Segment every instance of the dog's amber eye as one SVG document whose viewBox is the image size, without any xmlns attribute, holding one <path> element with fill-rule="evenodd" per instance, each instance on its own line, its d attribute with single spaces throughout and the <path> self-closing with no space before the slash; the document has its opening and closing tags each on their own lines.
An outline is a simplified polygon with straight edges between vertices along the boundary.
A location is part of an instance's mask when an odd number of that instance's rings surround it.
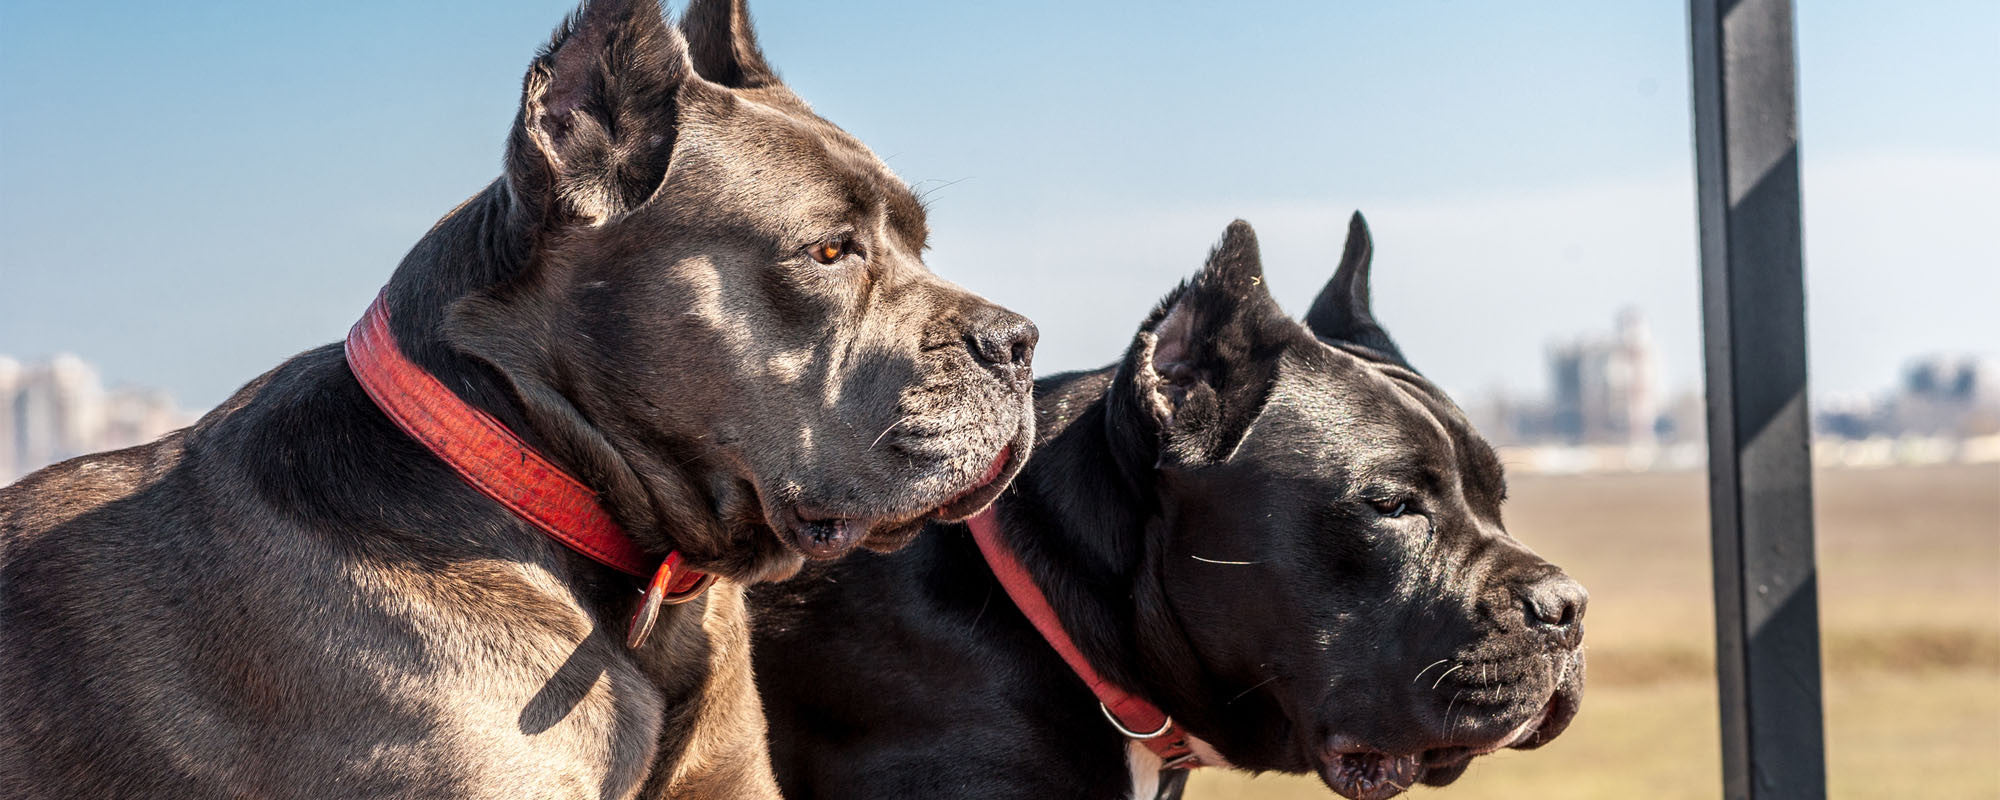
<svg viewBox="0 0 2000 800">
<path fill-rule="evenodd" d="M 1399 518 L 1408 512 L 1408 501 L 1397 501 L 1395 502 L 1379 502 L 1373 504 L 1378 513 L 1387 518 Z"/>
<path fill-rule="evenodd" d="M 824 265 L 830 265 L 839 261 L 851 253 L 851 246 L 850 241 L 843 237 L 826 240 L 811 247 L 810 252 L 811 257 L 817 262 Z"/>
</svg>

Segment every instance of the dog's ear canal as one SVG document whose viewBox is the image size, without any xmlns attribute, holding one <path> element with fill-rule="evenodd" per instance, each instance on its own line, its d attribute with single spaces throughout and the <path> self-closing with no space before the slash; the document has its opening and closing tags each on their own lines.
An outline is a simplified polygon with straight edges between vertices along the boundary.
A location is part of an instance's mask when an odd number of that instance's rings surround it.
<svg viewBox="0 0 2000 800">
<path fill-rule="evenodd" d="M 1373 316 L 1370 295 L 1370 275 L 1372 259 L 1372 239 L 1366 221 L 1358 210 L 1352 215 L 1343 255 L 1335 274 L 1314 301 L 1305 318 L 1308 328 L 1321 338 L 1360 345 L 1380 352 L 1398 362 L 1406 362 L 1399 349 Z"/>
<path fill-rule="evenodd" d="M 734 89 L 755 89 L 779 85 L 781 81 L 765 60 L 758 45 L 745 0 L 691 0 L 681 20 L 681 28 L 687 40 L 694 68 L 705 80 Z"/>
<path fill-rule="evenodd" d="M 1239 220 L 1230 225 L 1200 273 L 1168 296 L 1142 328 L 1119 372 L 1117 391 L 1127 396 L 1125 417 L 1147 429 L 1161 463 L 1188 466 L 1224 461 L 1234 453 L 1261 410 L 1275 377 L 1278 358 L 1297 333 L 1297 325 L 1280 310 L 1265 285 L 1256 236 L 1249 224 Z"/>
<path fill-rule="evenodd" d="M 572 220 L 594 225 L 645 202 L 664 178 L 676 135 L 677 102 L 681 87 L 694 75 L 684 39 L 677 29 L 667 23 L 656 0 L 590 0 L 573 13 L 531 65 L 524 80 L 522 105 L 508 146 L 508 175 L 511 187 L 534 221 L 545 226 Z"/>
</svg>

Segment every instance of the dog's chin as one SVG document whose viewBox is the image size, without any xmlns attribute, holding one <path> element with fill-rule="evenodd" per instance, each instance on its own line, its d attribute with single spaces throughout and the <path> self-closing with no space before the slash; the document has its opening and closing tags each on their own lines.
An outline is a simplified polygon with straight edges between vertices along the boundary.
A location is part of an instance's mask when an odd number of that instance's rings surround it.
<svg viewBox="0 0 2000 800">
<path fill-rule="evenodd" d="M 1438 746 L 1411 753 L 1391 753 L 1373 749 L 1349 737 L 1336 736 L 1319 760 L 1319 775 L 1330 789 L 1349 800 L 1386 800 L 1418 785 L 1442 787 L 1461 778 L 1475 758 L 1504 749 L 1528 750 L 1541 746 L 1559 735 L 1572 721 L 1578 709 L 1581 692 L 1580 682 L 1567 682 L 1556 691 L 1538 712 L 1498 737 L 1469 745 Z"/>
<path fill-rule="evenodd" d="M 1349 752 L 1331 754 L 1320 768 L 1320 776 L 1330 789 L 1349 800 L 1387 800 L 1416 785 L 1423 776 L 1424 768 L 1417 755 L 1396 755 L 1365 749 L 1357 749 Z"/>
<path fill-rule="evenodd" d="M 923 517 L 905 522 L 886 525 L 873 530 L 860 542 L 860 547 L 876 553 L 892 553 L 910 544 L 922 533 L 928 520 Z"/>
<path fill-rule="evenodd" d="M 770 554 L 756 562 L 754 571 L 748 575 L 736 579 L 740 582 L 747 583 L 774 582 L 788 580 L 797 575 L 804 567 L 806 559 L 790 547 L 778 547 Z"/>
<path fill-rule="evenodd" d="M 840 557 L 855 547 L 867 534 L 872 522 L 865 518 L 832 516 L 796 508 L 786 509 L 777 526 L 780 540 L 804 558 L 812 560 L 830 560 Z"/>
<path fill-rule="evenodd" d="M 840 558 L 858 546 L 877 552 L 891 552 L 912 542 L 929 520 L 957 521 L 978 513 L 992 503 L 1022 468 L 1030 434 L 1023 433 L 988 460 L 984 470 L 962 486 L 947 486 L 941 500 L 923 501 L 906 508 L 874 513 L 847 513 L 796 506 L 781 508 L 771 513 L 773 531 L 788 550 L 806 559 L 823 561 Z"/>
</svg>

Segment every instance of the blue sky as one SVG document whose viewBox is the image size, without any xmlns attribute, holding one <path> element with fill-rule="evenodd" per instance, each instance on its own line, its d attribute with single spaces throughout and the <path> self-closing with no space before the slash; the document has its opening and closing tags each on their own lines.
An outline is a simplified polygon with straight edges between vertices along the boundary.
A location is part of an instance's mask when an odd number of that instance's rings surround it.
<svg viewBox="0 0 2000 800">
<path fill-rule="evenodd" d="M 932 200 L 933 269 L 1034 317 L 1044 330 L 1041 371 L 1094 366 L 1114 358 L 1154 299 L 1191 270 L 1233 216 L 1258 226 L 1273 287 L 1286 307 L 1301 312 L 1337 260 L 1346 213 L 1360 207 L 1377 229 L 1377 309 L 1418 366 L 1461 396 L 1501 385 L 1537 391 L 1547 344 L 1608 325 L 1617 306 L 1639 305 L 1652 320 L 1671 386 L 1695 386 L 1699 350 L 1684 7 L 1676 2 L 909 2 L 751 0 L 767 55 L 800 94 L 871 145 Z M 305 3 L 236 2 L 94 3 L 0 0 L 0 354 L 80 353 L 115 380 L 170 388 L 188 405 L 207 406 L 292 353 L 339 338 L 406 250 L 438 216 L 496 176 L 522 68 L 570 4 L 556 0 Z M 1858 393 L 1889 384 L 1906 357 L 1929 352 L 2000 352 L 2000 190 L 2000 4 L 1989 2 L 1807 2 L 1799 10 L 1809 287 L 1816 393 Z"/>
</svg>

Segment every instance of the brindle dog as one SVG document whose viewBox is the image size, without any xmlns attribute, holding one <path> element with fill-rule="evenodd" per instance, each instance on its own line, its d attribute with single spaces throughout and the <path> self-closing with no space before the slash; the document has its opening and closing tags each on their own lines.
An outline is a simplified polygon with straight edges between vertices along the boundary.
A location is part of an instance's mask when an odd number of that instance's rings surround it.
<svg viewBox="0 0 2000 800">
<path fill-rule="evenodd" d="M 873 153 L 794 97 L 761 58 L 741 0 L 696 0 L 677 29 L 651 0 L 596 0 L 576 12 L 529 67 L 502 177 L 448 215 L 407 255 L 383 294 L 403 354 L 590 486 L 613 518 L 649 552 L 676 551 L 724 580 L 696 602 L 668 608 L 644 648 L 630 652 L 621 641 L 637 597 L 631 580 L 565 548 L 468 485 L 370 403 L 336 345 L 306 352 L 257 379 L 193 426 L 147 446 L 68 461 L 0 490 L 0 797 L 776 797 L 754 688 L 741 584 L 789 575 L 806 560 L 902 545 L 931 518 L 961 518 L 985 506 L 1011 478 L 1033 435 L 1029 391 L 1033 325 L 927 272 L 925 211 Z"/>
<path fill-rule="evenodd" d="M 1168 296 L 1141 328 L 1121 365 L 1046 378 L 1037 387 L 1040 443 L 1032 463 L 995 507 L 1000 530 L 1097 673 L 1156 704 L 1195 737 L 1204 762 L 1261 771 L 1317 772 L 1332 789 L 1354 800 L 1382 800 L 1416 784 L 1449 784 L 1481 753 L 1542 745 L 1562 731 L 1578 708 L 1583 682 L 1583 588 L 1510 535 L 1501 522 L 1505 485 L 1499 460 L 1445 394 L 1410 367 L 1371 312 L 1368 288 L 1372 245 L 1357 213 L 1342 263 L 1301 324 L 1280 310 L 1267 292 L 1251 228 L 1236 222 L 1196 278 Z M 962 526 L 946 526 L 897 555 L 855 558 L 755 592 L 755 644 L 782 786 L 792 798 L 1111 798 L 1177 796 L 1186 772 L 1159 773 L 1160 760 L 1115 731 L 1086 686 L 1012 604 Z M 810 672 L 783 667 L 810 657 Z"/>
</svg>

